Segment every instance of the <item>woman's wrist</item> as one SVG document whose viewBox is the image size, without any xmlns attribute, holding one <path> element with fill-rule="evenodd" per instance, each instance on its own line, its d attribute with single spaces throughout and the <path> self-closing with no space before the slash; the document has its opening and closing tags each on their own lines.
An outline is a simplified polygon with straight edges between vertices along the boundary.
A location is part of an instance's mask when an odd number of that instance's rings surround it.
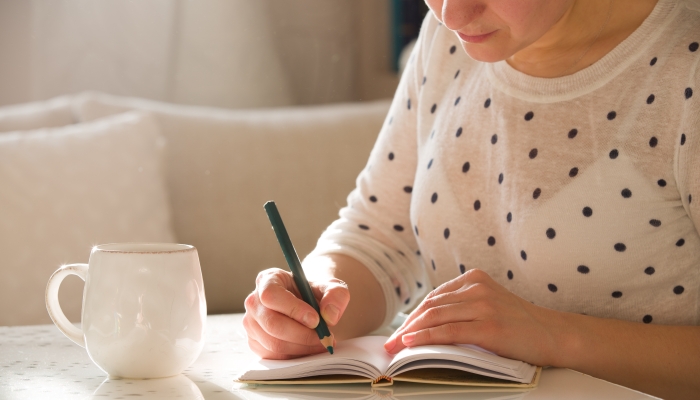
<svg viewBox="0 0 700 400">
<path fill-rule="evenodd" d="M 384 318 L 386 308 L 384 304 L 384 295 L 379 283 L 367 267 L 352 257 L 336 253 L 332 254 L 307 257 L 303 262 L 303 266 L 308 279 L 319 281 L 335 279 L 341 280 L 349 287 L 351 298 L 348 307 L 335 328 L 334 333 L 339 340 L 365 335 L 379 327 Z"/>
<path fill-rule="evenodd" d="M 577 359 L 580 355 L 580 350 L 582 347 L 583 339 L 584 321 L 581 320 L 586 317 L 581 315 L 554 310 L 538 306 L 530 305 L 536 309 L 535 314 L 538 321 L 545 326 L 546 331 L 550 334 L 549 340 L 545 340 L 541 342 L 542 347 L 540 350 L 545 361 L 544 365 L 556 367 L 570 368 L 573 360 Z"/>
</svg>

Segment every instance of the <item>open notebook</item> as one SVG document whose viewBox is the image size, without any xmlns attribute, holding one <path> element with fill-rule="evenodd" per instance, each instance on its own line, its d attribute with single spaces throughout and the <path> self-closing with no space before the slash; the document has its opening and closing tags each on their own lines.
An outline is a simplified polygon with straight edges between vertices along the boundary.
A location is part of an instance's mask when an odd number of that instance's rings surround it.
<svg viewBox="0 0 700 400">
<path fill-rule="evenodd" d="M 373 386 L 391 385 L 393 381 L 476 386 L 529 388 L 537 385 L 541 369 L 527 363 L 498 356 L 475 346 L 465 345 L 431 345 L 405 349 L 393 356 L 384 351 L 383 345 L 388 338 L 383 336 L 366 336 L 337 343 L 334 354 L 324 353 L 291 360 L 260 360 L 235 380 L 240 383 L 257 384 L 319 384 L 371 382 Z"/>
<path fill-rule="evenodd" d="M 390 386 L 372 387 L 368 385 L 354 384 L 306 385 L 246 385 L 240 389 L 246 392 L 246 400 L 270 400 L 274 399 L 285 400 L 324 400 L 328 399 L 361 400 L 410 400 L 417 399 L 444 400 L 466 399 L 473 400 L 524 400 L 531 389 L 507 388 L 486 388 L 470 386 L 427 385 L 408 382 L 397 382 Z"/>
</svg>

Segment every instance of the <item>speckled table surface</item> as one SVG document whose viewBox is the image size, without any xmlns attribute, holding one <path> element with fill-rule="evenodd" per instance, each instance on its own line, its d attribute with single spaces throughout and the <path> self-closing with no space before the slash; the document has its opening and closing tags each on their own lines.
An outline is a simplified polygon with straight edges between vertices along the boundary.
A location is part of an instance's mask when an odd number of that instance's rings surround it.
<svg viewBox="0 0 700 400">
<path fill-rule="evenodd" d="M 647 399 L 651 397 L 573 371 L 562 369 L 544 369 L 538 389 L 525 392 L 466 392 L 450 387 L 435 387 L 438 385 L 395 385 L 392 391 L 373 392 L 365 386 L 353 385 L 326 388 L 320 387 L 305 389 L 282 387 L 272 389 L 262 387 L 252 388 L 241 386 L 233 382 L 234 376 L 244 371 L 246 366 L 255 356 L 249 351 L 241 322 L 242 314 L 208 316 L 207 341 L 202 353 L 195 363 L 182 374 L 173 378 L 144 380 L 108 380 L 104 372 L 93 364 L 85 350 L 69 340 L 52 325 L 17 327 L 0 327 L 0 399 L 127 399 L 136 398 L 159 399 L 320 399 L 331 398 L 358 399 L 401 398 L 408 396 L 412 399 L 526 399 L 530 400 L 545 399 Z"/>
<path fill-rule="evenodd" d="M 174 398 L 177 391 L 185 398 L 203 398 L 202 393 L 208 399 L 236 399 L 240 397 L 230 395 L 234 388 L 233 376 L 241 370 L 254 355 L 247 349 L 245 334 L 241 324 L 242 314 L 208 316 L 207 327 L 207 342 L 198 360 L 180 376 L 163 380 L 107 380 L 106 374 L 91 361 L 86 350 L 70 341 L 54 325 L 44 325 L 20 327 L 0 327 L 0 399 L 33 399 L 40 398 L 63 399 L 104 398 L 111 399 L 141 397 L 136 395 L 167 398 Z"/>
</svg>

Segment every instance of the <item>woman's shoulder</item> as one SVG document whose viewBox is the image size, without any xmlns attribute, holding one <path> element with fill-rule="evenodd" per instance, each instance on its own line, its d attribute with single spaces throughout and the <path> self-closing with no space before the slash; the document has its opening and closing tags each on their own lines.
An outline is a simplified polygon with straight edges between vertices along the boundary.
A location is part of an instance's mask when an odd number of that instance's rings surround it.
<svg viewBox="0 0 700 400">
<path fill-rule="evenodd" d="M 674 87 L 687 100 L 693 97 L 693 91 L 700 91 L 696 84 L 700 79 L 700 0 L 679 0 L 673 18 L 667 19 L 645 54 L 649 59 L 647 68 L 651 69 L 653 81 L 664 83 L 665 87 Z M 696 102 L 692 102 L 693 108 L 697 110 Z"/>
<path fill-rule="evenodd" d="M 665 25 L 657 37 L 653 46 L 658 50 L 665 50 L 668 55 L 672 57 L 680 56 L 681 58 L 696 64 L 700 53 L 699 45 L 700 41 L 700 0 L 680 0 L 677 6 L 677 10 L 673 18 L 665 20 Z"/>
<path fill-rule="evenodd" d="M 700 15 L 700 0 L 681 0 L 681 3 L 683 7 L 687 9 L 691 12 L 696 12 Z"/>
</svg>

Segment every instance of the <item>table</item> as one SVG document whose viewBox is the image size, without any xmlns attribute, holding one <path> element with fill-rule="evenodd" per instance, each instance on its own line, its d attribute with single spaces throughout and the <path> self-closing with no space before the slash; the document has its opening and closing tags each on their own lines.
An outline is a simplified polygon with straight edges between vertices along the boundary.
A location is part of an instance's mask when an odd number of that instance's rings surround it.
<svg viewBox="0 0 700 400">
<path fill-rule="evenodd" d="M 52 325 L 17 327 L 0 327 L 0 399 L 135 399 L 218 399 L 222 400 L 311 399 L 341 398 L 346 399 L 434 399 L 438 400 L 459 399 L 499 400 L 514 399 L 540 400 L 549 399 L 613 399 L 618 400 L 649 399 L 653 397 L 566 369 L 550 368 L 543 371 L 538 389 L 525 392 L 455 392 L 455 387 L 430 385 L 397 384 L 393 395 L 386 391 L 373 394 L 370 389 L 362 385 L 347 385 L 335 389 L 336 393 L 303 392 L 283 393 L 245 387 L 233 382 L 233 377 L 244 370 L 247 363 L 256 357 L 248 348 L 242 322 L 242 314 L 208 316 L 207 341 L 202 353 L 195 363 L 182 374 L 173 378 L 142 380 L 111 380 L 91 362 L 85 350 L 69 340 Z M 424 393 L 427 387 L 434 393 Z"/>
</svg>

